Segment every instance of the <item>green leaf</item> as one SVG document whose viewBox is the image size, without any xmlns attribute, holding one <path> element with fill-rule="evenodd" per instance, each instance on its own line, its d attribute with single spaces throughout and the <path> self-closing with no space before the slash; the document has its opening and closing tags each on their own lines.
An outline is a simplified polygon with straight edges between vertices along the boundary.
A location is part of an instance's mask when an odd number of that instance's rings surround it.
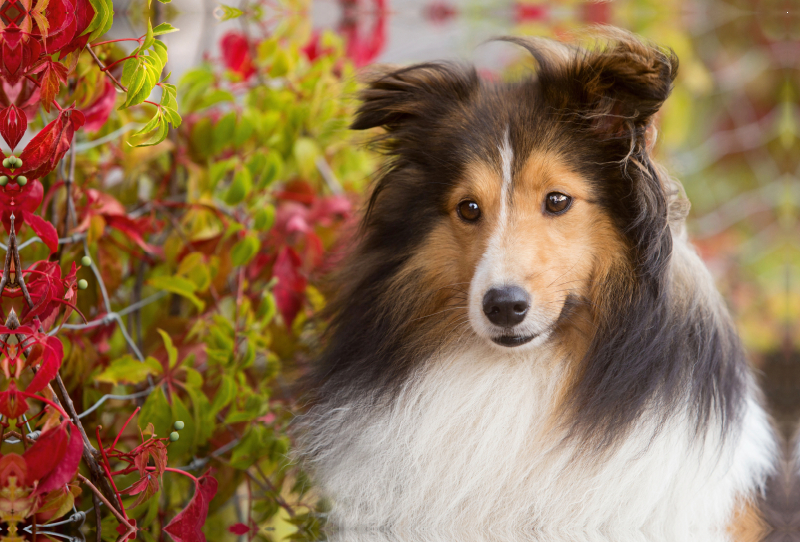
<svg viewBox="0 0 800 542">
<path fill-rule="evenodd" d="M 235 468 L 243 470 L 251 466 L 263 456 L 262 451 L 264 447 L 263 440 L 263 433 L 265 428 L 253 424 L 234 450 L 230 461 L 230 465 Z"/>
<path fill-rule="evenodd" d="M 171 24 L 165 22 L 156 26 L 153 30 L 153 34 L 156 36 L 170 33 L 175 32 L 180 30 L 172 26 Z"/>
<path fill-rule="evenodd" d="M 83 34 L 90 33 L 88 42 L 92 42 L 107 32 L 113 22 L 113 0 L 89 0 L 94 10 L 95 14 Z"/>
<path fill-rule="evenodd" d="M 236 100 L 233 94 L 228 91 L 220 89 L 215 89 L 203 95 L 197 109 L 203 109 L 222 102 L 232 102 Z"/>
<path fill-rule="evenodd" d="M 114 361 L 99 375 L 95 379 L 96 381 L 110 383 L 114 385 L 123 384 L 137 384 L 146 380 L 148 375 L 153 375 L 160 374 L 162 367 L 155 359 L 148 357 L 145 363 L 133 358 L 130 354 L 123 357 Z"/>
<path fill-rule="evenodd" d="M 231 253 L 232 264 L 235 266 L 243 266 L 249 263 L 258 252 L 260 248 L 260 242 L 257 237 L 251 234 L 248 234 L 237 242 L 233 247 Z"/>
<path fill-rule="evenodd" d="M 172 417 L 170 405 L 168 403 L 161 387 L 157 387 L 151 393 L 146 400 L 138 417 L 138 424 L 141 429 L 145 429 L 148 423 L 152 423 L 155 429 L 156 434 L 162 437 L 166 437 L 169 433 L 172 425 Z"/>
<path fill-rule="evenodd" d="M 207 117 L 203 117 L 195 123 L 190 134 L 190 141 L 192 150 L 197 156 L 204 157 L 208 157 L 211 153 L 213 126 L 212 128 L 211 120 Z"/>
<path fill-rule="evenodd" d="M 154 37 L 154 33 L 150 19 L 148 17 L 147 26 L 147 31 L 143 42 L 141 48 L 143 50 L 149 49 L 155 40 Z"/>
<path fill-rule="evenodd" d="M 260 180 L 259 184 L 259 188 L 265 188 L 280 178 L 283 173 L 283 169 L 284 163 L 279 153 L 271 150 L 266 156 L 266 163 L 263 172 L 263 176 Z"/>
<path fill-rule="evenodd" d="M 179 277 L 169 276 L 152 277 L 148 282 L 152 287 L 170 292 L 183 297 L 189 300 L 196 306 L 198 310 L 202 312 L 205 307 L 205 303 L 194 295 L 195 289 L 194 283 L 187 279 Z"/>
<path fill-rule="evenodd" d="M 228 205 L 236 205 L 245 199 L 252 189 L 252 181 L 249 170 L 246 168 L 239 168 L 236 172 L 229 188 L 225 195 L 224 200 Z"/>
<path fill-rule="evenodd" d="M 176 349 L 170 336 L 165 331 L 161 329 L 156 329 L 161 336 L 165 346 L 168 356 L 168 365 L 171 369 L 177 364 L 178 358 L 178 353 Z"/>
<path fill-rule="evenodd" d="M 277 307 L 274 296 L 271 292 L 266 292 L 259 307 L 259 315 L 262 320 L 262 324 L 267 327 L 277 313 Z"/>
<path fill-rule="evenodd" d="M 307 178 L 312 175 L 316 168 L 316 158 L 320 155 L 320 151 L 318 145 L 313 139 L 306 137 L 300 137 L 295 142 L 293 150 L 293 154 L 299 171 L 302 176 Z"/>
<path fill-rule="evenodd" d="M 267 231 L 272 228 L 275 218 L 275 207 L 271 204 L 267 204 L 266 206 L 256 210 L 254 214 L 254 228 L 259 231 Z"/>
<path fill-rule="evenodd" d="M 233 140 L 235 146 L 238 147 L 248 140 L 254 131 L 254 125 L 251 117 L 244 113 L 238 120 L 236 124 Z"/>
<path fill-rule="evenodd" d="M 214 152 L 215 154 L 220 152 L 225 147 L 232 143 L 236 127 L 237 116 L 235 111 L 230 111 L 218 120 L 214 128 L 213 134 Z"/>
<path fill-rule="evenodd" d="M 162 41 L 158 40 L 153 40 L 152 46 L 153 46 L 152 52 L 147 53 L 156 57 L 160 60 L 161 64 L 157 71 L 159 76 L 160 75 L 168 61 L 168 54 L 166 45 Z"/>
<path fill-rule="evenodd" d="M 232 377 L 226 374 L 224 374 L 219 388 L 213 396 L 213 401 L 211 405 L 211 412 L 215 415 L 233 401 L 236 394 L 236 384 Z"/>
<path fill-rule="evenodd" d="M 237 18 L 243 15 L 243 11 L 233 7 L 221 4 L 217 7 L 219 11 L 215 10 L 215 15 L 220 21 L 224 21 L 232 19 Z"/>
<path fill-rule="evenodd" d="M 272 64 L 270 68 L 269 75 L 274 78 L 282 77 L 286 75 L 291 71 L 292 65 L 292 61 L 289 52 L 284 49 L 277 49 L 274 54 Z"/>
<path fill-rule="evenodd" d="M 211 276 L 209 267 L 205 262 L 205 258 L 203 254 L 199 252 L 192 252 L 184 257 L 179 264 L 176 274 L 186 278 L 194 283 L 196 292 L 203 292 L 207 290 L 211 283 Z"/>
<path fill-rule="evenodd" d="M 203 446 L 208 440 L 214 432 L 216 425 L 209 400 L 199 387 L 187 385 L 186 390 L 191 399 L 194 419 L 197 421 L 196 427 L 195 440 L 195 446 Z"/>
<path fill-rule="evenodd" d="M 208 170 L 210 186 L 215 187 L 219 182 L 229 171 L 235 167 L 237 161 L 228 159 L 230 160 L 224 160 L 212 163 Z"/>
<path fill-rule="evenodd" d="M 162 111 L 158 110 L 153 118 L 144 128 L 132 135 L 139 136 L 145 134 L 145 128 L 152 126 L 150 133 L 152 134 L 149 138 L 131 146 L 138 147 L 144 147 L 156 145 L 164 141 L 168 134 L 168 124 L 165 119 Z"/>
</svg>

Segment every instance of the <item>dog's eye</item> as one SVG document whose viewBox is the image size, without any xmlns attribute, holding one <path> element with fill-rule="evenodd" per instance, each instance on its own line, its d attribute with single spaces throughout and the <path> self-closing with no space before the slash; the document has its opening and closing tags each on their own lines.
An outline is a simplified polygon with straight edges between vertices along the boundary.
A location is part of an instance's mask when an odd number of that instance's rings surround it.
<svg viewBox="0 0 800 542">
<path fill-rule="evenodd" d="M 572 198 L 562 193 L 556 192 L 547 193 L 545 204 L 546 211 L 551 214 L 555 215 L 564 213 L 570 206 L 572 202 Z"/>
<path fill-rule="evenodd" d="M 459 217 L 466 221 L 471 222 L 477 221 L 481 215 L 481 211 L 477 203 L 471 200 L 464 200 L 458 204 L 457 209 Z"/>
</svg>

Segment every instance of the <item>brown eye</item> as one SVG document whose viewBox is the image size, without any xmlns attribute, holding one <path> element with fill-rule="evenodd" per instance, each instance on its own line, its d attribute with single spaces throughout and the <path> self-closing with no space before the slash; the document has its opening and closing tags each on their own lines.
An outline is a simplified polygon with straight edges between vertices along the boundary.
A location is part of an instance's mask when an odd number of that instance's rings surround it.
<svg viewBox="0 0 800 542">
<path fill-rule="evenodd" d="M 556 215 L 565 212 L 570 206 L 572 202 L 572 198 L 564 194 L 557 192 L 552 192 L 546 195 L 545 206 L 546 210 L 548 213 Z"/>
<path fill-rule="evenodd" d="M 459 217 L 466 221 L 471 222 L 477 221 L 481 215 L 481 211 L 477 203 L 471 200 L 464 200 L 458 204 L 457 209 Z"/>
</svg>

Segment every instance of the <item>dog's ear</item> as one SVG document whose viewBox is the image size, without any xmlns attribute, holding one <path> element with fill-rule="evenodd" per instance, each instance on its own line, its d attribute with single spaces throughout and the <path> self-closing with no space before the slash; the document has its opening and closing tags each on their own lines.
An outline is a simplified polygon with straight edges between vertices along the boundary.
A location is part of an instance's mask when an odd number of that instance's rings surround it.
<svg viewBox="0 0 800 542">
<path fill-rule="evenodd" d="M 382 126 L 390 133 L 415 119 L 429 119 L 437 117 L 460 101 L 467 99 L 479 84 L 478 76 L 474 69 L 443 63 L 426 63 L 399 69 L 383 66 L 375 68 L 366 75 L 367 87 L 358 95 L 362 103 L 350 128 L 357 130 L 361 130 Z"/>
<path fill-rule="evenodd" d="M 538 66 L 537 75 L 546 100 L 559 112 L 572 117 L 571 122 L 577 122 L 602 139 L 620 139 L 641 138 L 643 144 L 647 128 L 652 118 L 670 94 L 678 69 L 678 59 L 673 51 L 643 42 L 630 33 L 609 27 L 596 27 L 588 34 L 596 43 L 595 47 L 581 48 L 542 39 L 506 39 L 524 47 L 536 58 Z"/>
</svg>

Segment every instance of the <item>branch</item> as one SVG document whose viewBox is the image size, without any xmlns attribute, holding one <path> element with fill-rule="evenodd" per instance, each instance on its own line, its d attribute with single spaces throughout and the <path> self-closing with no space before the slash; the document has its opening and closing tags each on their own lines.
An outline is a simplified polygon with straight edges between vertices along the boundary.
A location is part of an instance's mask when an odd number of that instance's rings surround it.
<svg viewBox="0 0 800 542">
<path fill-rule="evenodd" d="M 120 90 L 127 93 L 128 89 L 123 85 L 108 71 L 106 67 L 103 63 L 97 56 L 91 48 L 92 47 L 86 47 L 86 49 L 90 54 L 101 69 L 111 80 L 116 86 Z"/>
<path fill-rule="evenodd" d="M 128 535 L 135 532 L 136 528 L 129 523 L 103 494 L 103 493 L 86 478 L 78 472 L 77 477 L 83 484 L 89 487 L 93 494 L 105 504 L 121 524 L 127 526 L 128 529 L 124 536 Z"/>
</svg>

